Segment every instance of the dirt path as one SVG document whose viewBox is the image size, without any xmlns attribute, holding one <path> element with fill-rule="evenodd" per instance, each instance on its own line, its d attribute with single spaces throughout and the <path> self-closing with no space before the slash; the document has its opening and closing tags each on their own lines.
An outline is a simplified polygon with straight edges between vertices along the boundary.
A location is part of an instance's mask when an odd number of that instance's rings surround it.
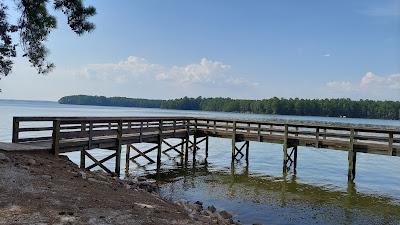
<svg viewBox="0 0 400 225">
<path fill-rule="evenodd" d="M 121 181 L 99 173 L 81 172 L 78 167 L 65 157 L 56 158 L 46 153 L 23 154 L 19 153 L 0 152 L 0 224 L 24 224 L 28 225 L 37 224 L 91 224 L 95 225 L 110 224 L 158 224 L 208 224 L 210 223 L 193 220 L 182 207 L 165 201 L 156 195 Z"/>
</svg>

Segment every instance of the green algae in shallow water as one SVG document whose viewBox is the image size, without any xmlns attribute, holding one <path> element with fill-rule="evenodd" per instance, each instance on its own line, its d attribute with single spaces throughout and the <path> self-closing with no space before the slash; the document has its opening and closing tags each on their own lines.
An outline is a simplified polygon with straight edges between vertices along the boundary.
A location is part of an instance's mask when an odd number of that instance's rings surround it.
<svg viewBox="0 0 400 225">
<path fill-rule="evenodd" d="M 330 190 L 322 187 L 297 182 L 296 175 L 276 178 L 265 176 L 251 175 L 245 166 L 241 171 L 221 172 L 210 172 L 207 164 L 198 167 L 186 169 L 182 168 L 163 172 L 156 177 L 164 181 L 161 187 L 161 193 L 164 197 L 174 200 L 181 198 L 185 198 L 193 201 L 200 200 L 207 204 L 212 204 L 235 213 L 237 219 L 250 224 L 257 222 L 267 224 L 396 224 L 400 224 L 400 205 L 396 204 L 391 198 L 380 196 L 357 193 L 356 185 L 349 183 L 346 192 Z"/>
</svg>

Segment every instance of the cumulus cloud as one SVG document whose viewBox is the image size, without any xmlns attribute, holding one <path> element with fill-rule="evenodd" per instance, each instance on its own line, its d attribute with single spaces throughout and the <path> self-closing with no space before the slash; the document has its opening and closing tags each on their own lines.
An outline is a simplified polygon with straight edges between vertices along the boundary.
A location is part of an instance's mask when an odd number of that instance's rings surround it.
<svg viewBox="0 0 400 225">
<path fill-rule="evenodd" d="M 89 64 L 85 66 L 80 70 L 78 74 L 83 76 L 89 79 L 98 79 L 106 81 L 123 82 L 129 78 L 136 77 L 143 75 L 147 75 L 156 73 L 162 70 L 162 67 L 158 65 L 149 63 L 143 58 L 133 56 L 129 56 L 127 59 L 116 63 L 94 64 Z"/>
<path fill-rule="evenodd" d="M 223 78 L 226 73 L 232 67 L 217 61 L 208 60 L 207 58 L 202 58 L 199 63 L 195 64 L 191 64 L 183 66 L 175 66 L 161 73 L 157 74 L 156 78 L 159 80 L 171 80 L 183 83 L 199 83 L 210 82 L 214 83 L 221 78 Z"/>
<path fill-rule="evenodd" d="M 357 82 L 343 81 L 331 81 L 326 84 L 327 88 L 332 91 L 343 92 L 349 92 L 361 94 L 366 97 L 375 96 L 391 96 L 396 98 L 400 97 L 400 73 L 388 75 L 389 76 L 383 76 L 377 75 L 371 72 L 367 72 L 361 79 L 361 80 Z"/>
<path fill-rule="evenodd" d="M 138 80 L 144 78 L 148 78 L 159 81 L 173 82 L 179 84 L 218 84 L 241 85 L 255 85 L 256 83 L 251 82 L 242 77 L 233 76 L 231 73 L 231 66 L 218 61 L 210 60 L 206 58 L 202 58 L 199 63 L 194 63 L 186 65 L 180 66 L 175 65 L 170 67 L 166 67 L 158 64 L 153 64 L 142 58 L 133 56 L 129 56 L 127 59 L 116 63 L 94 64 L 90 64 L 83 67 L 78 74 L 89 79 L 98 79 L 106 81 L 121 82 L 125 82 L 134 79 Z"/>
</svg>

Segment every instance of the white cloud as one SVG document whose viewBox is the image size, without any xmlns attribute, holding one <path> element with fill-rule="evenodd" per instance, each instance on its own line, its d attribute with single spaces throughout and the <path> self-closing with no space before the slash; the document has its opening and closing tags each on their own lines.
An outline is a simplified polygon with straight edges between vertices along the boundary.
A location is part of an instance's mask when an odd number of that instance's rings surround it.
<svg viewBox="0 0 400 225">
<path fill-rule="evenodd" d="M 323 55 L 325 57 L 330 57 L 332 55 L 328 53 Z"/>
<path fill-rule="evenodd" d="M 329 88 L 335 89 L 339 89 L 343 90 L 350 91 L 353 89 L 353 84 L 352 86 L 351 82 L 347 81 L 330 81 L 325 85 Z"/>
<path fill-rule="evenodd" d="M 370 97 L 386 97 L 393 98 L 393 97 L 398 99 L 400 96 L 400 73 L 390 75 L 386 76 L 380 76 L 375 74 L 371 72 L 367 72 L 361 79 L 359 82 L 341 81 L 331 81 L 326 84 L 326 86 L 329 90 L 334 91 L 339 93 L 344 92 L 351 92 L 359 96 Z"/>
<path fill-rule="evenodd" d="M 247 86 L 254 86 L 254 87 L 259 85 L 259 83 L 255 82 L 251 82 L 245 79 L 241 78 L 236 78 L 230 77 L 225 80 L 225 83 L 233 85 L 238 85 L 238 86 L 242 85 Z"/>
<path fill-rule="evenodd" d="M 123 82 L 133 77 L 137 77 L 141 75 L 152 74 L 156 73 L 162 70 L 162 67 L 158 65 L 149 63 L 145 59 L 138 57 L 133 56 L 129 56 L 127 59 L 116 63 L 94 64 L 89 64 L 85 66 L 80 70 L 78 74 L 90 79 L 98 79 L 106 81 Z"/>
<path fill-rule="evenodd" d="M 159 80 L 171 80 L 176 81 L 182 83 L 202 83 L 209 82 L 213 83 L 224 76 L 227 71 L 232 67 L 221 62 L 209 60 L 205 58 L 202 58 L 199 64 L 191 64 L 184 66 L 174 66 L 168 70 L 161 73 L 157 74 L 156 78 Z"/>
<path fill-rule="evenodd" d="M 78 75 L 83 76 L 89 79 L 93 79 L 121 83 L 129 81 L 133 79 L 137 81 L 144 78 L 148 78 L 154 81 L 164 81 L 187 85 L 196 84 L 213 84 L 218 85 L 222 84 L 237 85 L 253 85 L 255 84 L 242 77 L 237 77 L 230 74 L 231 66 L 218 61 L 210 60 L 206 58 L 202 58 L 199 63 L 194 63 L 186 65 L 180 66 L 175 65 L 170 67 L 166 67 L 158 64 L 153 64 L 142 58 L 133 56 L 129 56 L 127 59 L 116 63 L 94 64 L 90 64 L 83 67 L 78 73 Z"/>
</svg>

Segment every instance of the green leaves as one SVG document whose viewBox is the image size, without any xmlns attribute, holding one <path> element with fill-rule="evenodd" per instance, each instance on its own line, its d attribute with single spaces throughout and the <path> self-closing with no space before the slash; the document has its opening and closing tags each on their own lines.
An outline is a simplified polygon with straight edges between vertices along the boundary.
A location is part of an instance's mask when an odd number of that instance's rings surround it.
<svg viewBox="0 0 400 225">
<path fill-rule="evenodd" d="M 13 63 L 12 58 L 16 57 L 16 48 L 17 44 L 14 44 L 10 34 L 19 32 L 20 42 L 23 52 L 23 57 L 27 57 L 32 66 L 36 68 L 39 74 L 44 74 L 49 72 L 54 68 L 54 64 L 47 61 L 48 51 L 44 44 L 52 30 L 56 28 L 57 22 L 55 17 L 49 14 L 47 7 L 49 0 L 21 0 L 17 2 L 17 7 L 21 15 L 16 25 L 10 24 L 6 16 L 8 8 L 2 3 L 0 3 L 0 76 L 6 76 L 11 72 Z M 88 18 L 96 14 L 95 8 L 91 6 L 84 8 L 82 0 L 54 0 L 54 8 L 63 12 L 68 18 L 68 23 L 72 30 L 79 35 L 92 31 L 95 27 L 93 23 L 88 22 Z"/>
<path fill-rule="evenodd" d="M 95 26 L 94 24 L 87 21 L 88 18 L 96 14 L 95 8 L 91 6 L 87 7 L 83 6 L 82 0 L 54 0 L 54 8 L 57 10 L 61 10 L 68 18 L 68 23 L 72 30 L 79 35 L 81 35 L 86 32 L 90 32 L 90 31 L 94 30 Z"/>
<path fill-rule="evenodd" d="M 11 58 L 16 56 L 16 45 L 12 43 L 11 35 L 10 37 L 11 32 L 16 31 L 15 26 L 10 25 L 7 20 L 6 13 L 7 7 L 2 3 L 0 3 L 0 58 L 0 76 L 2 73 L 5 77 L 6 76 L 11 72 L 13 63 L 11 59 Z"/>
</svg>

